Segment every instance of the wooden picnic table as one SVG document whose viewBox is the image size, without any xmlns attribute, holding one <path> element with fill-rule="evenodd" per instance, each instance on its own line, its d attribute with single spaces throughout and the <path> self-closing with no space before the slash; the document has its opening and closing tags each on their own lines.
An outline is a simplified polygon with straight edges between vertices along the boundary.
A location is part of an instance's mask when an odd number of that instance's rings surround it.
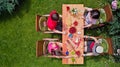
<svg viewBox="0 0 120 67">
<path fill-rule="evenodd" d="M 63 31 L 67 32 L 67 33 L 62 35 L 63 50 L 64 54 L 66 51 L 68 54 L 68 56 L 77 55 L 75 51 L 68 47 L 68 45 L 66 45 L 67 40 L 69 39 L 73 41 L 76 47 L 75 50 L 79 52 L 77 53 L 81 55 L 82 53 L 83 55 L 84 49 L 84 41 L 83 37 L 84 35 L 84 31 L 83 27 L 84 25 L 84 21 L 82 17 L 83 17 L 83 14 L 85 9 L 83 4 L 63 4 L 62 7 L 62 12 L 63 26 Z M 84 57 L 82 56 L 81 56 L 74 58 L 74 57 L 72 58 L 62 59 L 62 64 L 84 64 Z"/>
</svg>

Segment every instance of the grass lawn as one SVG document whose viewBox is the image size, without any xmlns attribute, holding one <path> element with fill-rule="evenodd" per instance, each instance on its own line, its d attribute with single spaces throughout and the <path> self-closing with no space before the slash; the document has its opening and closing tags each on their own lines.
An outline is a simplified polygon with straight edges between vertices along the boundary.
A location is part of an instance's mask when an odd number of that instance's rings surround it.
<svg viewBox="0 0 120 67">
<path fill-rule="evenodd" d="M 21 7 L 20 5 L 12 16 L 10 15 L 1 16 L 0 19 L 0 67 L 81 67 L 79 66 L 86 67 L 119 67 L 120 65 L 120 63 L 114 63 L 111 56 L 107 56 L 89 57 L 85 57 L 85 64 L 81 65 L 63 65 L 60 59 L 53 59 L 44 57 L 36 58 L 36 41 L 39 40 L 40 40 L 45 37 L 50 37 L 50 35 L 43 34 L 39 32 L 36 32 L 35 27 L 35 15 L 38 14 L 42 15 L 45 14 L 49 14 L 50 11 L 55 9 L 56 10 L 61 14 L 62 12 L 62 4 L 71 4 L 71 3 L 75 4 L 79 4 L 81 3 L 88 7 L 94 7 L 92 8 L 98 7 L 102 7 L 100 6 L 106 2 L 103 0 L 98 0 L 100 1 L 94 0 L 25 0 L 27 1 L 23 1 Z M 94 36 L 98 36 L 100 35 L 105 37 L 107 36 L 107 32 L 103 31 L 96 30 L 97 32 L 97 34 L 93 32 L 87 33 L 86 34 Z M 94 35 L 95 34 L 97 35 Z"/>
</svg>

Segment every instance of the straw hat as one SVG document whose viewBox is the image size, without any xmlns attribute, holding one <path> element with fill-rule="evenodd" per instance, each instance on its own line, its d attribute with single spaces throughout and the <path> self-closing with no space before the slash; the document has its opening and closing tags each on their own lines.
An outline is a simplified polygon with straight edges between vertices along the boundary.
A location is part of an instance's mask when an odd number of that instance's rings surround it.
<svg viewBox="0 0 120 67">
<path fill-rule="evenodd" d="M 99 53 L 103 53 L 103 47 L 101 46 L 97 46 L 96 48 L 96 52 Z"/>
</svg>

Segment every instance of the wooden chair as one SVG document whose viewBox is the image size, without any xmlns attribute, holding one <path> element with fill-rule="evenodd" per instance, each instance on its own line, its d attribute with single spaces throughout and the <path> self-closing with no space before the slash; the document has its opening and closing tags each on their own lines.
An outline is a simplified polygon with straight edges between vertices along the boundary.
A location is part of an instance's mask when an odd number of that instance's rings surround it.
<svg viewBox="0 0 120 67">
<path fill-rule="evenodd" d="M 107 42 L 108 44 L 108 52 L 104 52 L 104 54 L 114 55 L 112 54 L 114 53 L 113 48 L 112 39 L 110 38 L 104 38 Z M 103 37 L 95 37 L 98 39 L 102 38 Z"/>
<path fill-rule="evenodd" d="M 35 22 L 36 27 L 35 25 L 37 33 L 39 30 L 40 32 L 39 25 L 39 20 L 41 16 L 40 15 L 36 15 L 36 22 L 35 20 L 36 24 Z"/>
<path fill-rule="evenodd" d="M 105 5 L 102 9 L 104 10 L 100 10 L 101 13 L 100 18 L 97 24 L 93 25 L 90 27 L 91 29 L 104 26 L 108 24 L 109 22 L 113 20 L 113 16 L 111 6 L 109 4 Z M 102 11 L 103 11 L 103 12 L 102 13 Z M 105 13 L 104 14 L 104 12 L 105 12 Z"/>
<path fill-rule="evenodd" d="M 59 39 L 55 38 L 53 39 L 49 38 L 45 38 L 42 40 L 40 40 L 36 42 L 36 57 L 38 57 L 43 56 L 48 54 L 47 47 L 47 46 L 50 40 L 51 41 L 59 41 Z"/>
<path fill-rule="evenodd" d="M 109 55 L 113 55 L 114 51 L 113 53 L 113 47 L 111 38 L 106 38 L 106 42 L 107 41 L 109 46 L 107 54 L 108 53 Z"/>
<path fill-rule="evenodd" d="M 106 48 L 107 50 L 107 52 L 104 52 L 102 55 L 106 54 L 113 55 L 113 47 L 111 38 L 103 38 L 107 41 L 108 45 L 107 43 L 106 46 L 107 46 L 109 47 L 104 47 L 105 45 L 102 45 L 105 50 Z M 95 37 L 98 39 L 104 39 L 101 37 Z M 86 41 L 89 40 L 93 40 L 91 39 L 86 39 Z"/>
<path fill-rule="evenodd" d="M 105 10 L 106 16 L 106 21 L 104 22 L 109 22 L 113 20 L 113 16 L 111 7 L 108 3 L 106 6 L 105 5 L 103 9 Z"/>
<path fill-rule="evenodd" d="M 48 19 L 49 14 L 45 14 L 47 15 L 41 15 L 43 16 L 37 15 L 36 16 L 36 30 L 37 32 L 42 31 L 44 33 L 56 33 L 52 31 L 47 27 L 47 23 L 44 22 L 47 22 L 47 17 Z M 58 15 L 61 17 L 62 17 L 62 15 Z"/>
<path fill-rule="evenodd" d="M 52 38 L 57 35 L 58 36 L 62 36 L 61 35 L 50 30 L 47 26 L 46 21 L 47 23 L 47 17 L 50 15 L 48 14 L 44 15 L 41 15 L 43 16 L 37 15 L 36 16 L 36 20 L 35 24 L 36 26 L 35 25 L 36 29 L 37 32 L 48 33 L 52 35 L 51 38 Z M 62 17 L 62 15 L 58 15 L 61 17 Z M 60 37 L 60 38 L 61 38 L 62 37 Z"/>
<path fill-rule="evenodd" d="M 44 55 L 43 51 L 43 47 L 44 41 L 42 40 L 38 41 L 36 43 L 36 57 L 38 57 Z"/>
<path fill-rule="evenodd" d="M 47 17 L 45 16 L 36 15 L 36 31 L 39 32 L 40 31 L 44 33 L 54 33 L 54 32 L 49 30 L 46 23 L 44 22 L 47 22 Z"/>
</svg>

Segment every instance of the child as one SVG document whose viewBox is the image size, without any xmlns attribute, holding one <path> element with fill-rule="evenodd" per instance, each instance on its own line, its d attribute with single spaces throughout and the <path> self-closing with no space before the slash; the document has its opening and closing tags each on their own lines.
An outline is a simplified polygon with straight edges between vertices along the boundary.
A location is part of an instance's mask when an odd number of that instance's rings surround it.
<svg viewBox="0 0 120 67">
<path fill-rule="evenodd" d="M 84 13 L 85 24 L 84 28 L 86 28 L 92 26 L 92 24 L 96 24 L 96 23 L 100 16 L 100 11 L 96 9 L 86 8 L 85 15 Z"/>
<path fill-rule="evenodd" d="M 62 55 L 62 49 L 61 51 L 62 45 L 62 43 L 56 42 L 49 42 L 48 47 L 48 51 L 51 55 L 55 55 L 59 56 Z"/>
<path fill-rule="evenodd" d="M 85 50 L 83 51 L 87 54 L 83 54 L 83 56 L 97 56 L 102 53 L 103 53 L 103 47 L 99 44 L 97 39 L 95 37 L 89 36 L 84 36 L 84 38 L 88 38 L 86 39 L 90 38 L 94 40 L 89 40 L 85 41 Z"/>
<path fill-rule="evenodd" d="M 46 57 L 57 58 L 67 58 L 78 57 L 76 56 L 66 56 L 65 53 L 62 52 L 62 43 L 58 42 L 49 42 L 48 47 L 48 51 L 51 55 L 52 56 L 48 56 Z"/>
<path fill-rule="evenodd" d="M 62 20 L 59 16 L 59 14 L 54 10 L 50 12 L 50 16 L 48 17 L 47 24 L 48 28 L 54 32 L 58 33 L 62 33 L 61 34 L 65 32 L 62 32 Z"/>
</svg>

